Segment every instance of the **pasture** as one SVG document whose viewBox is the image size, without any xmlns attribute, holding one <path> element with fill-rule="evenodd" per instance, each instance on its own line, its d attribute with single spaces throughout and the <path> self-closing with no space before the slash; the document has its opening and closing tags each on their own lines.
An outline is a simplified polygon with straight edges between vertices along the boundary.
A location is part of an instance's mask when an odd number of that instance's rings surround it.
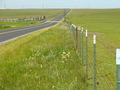
<svg viewBox="0 0 120 90">
<path fill-rule="evenodd" d="M 48 19 L 56 17 L 64 12 L 64 10 L 60 9 L 20 9 L 16 10 L 15 8 L 15 10 L 11 10 L 11 8 L 9 11 L 9 9 L 7 10 L 0 10 L 0 18 L 4 19 L 9 18 L 20 18 L 29 17 L 33 17 L 46 16 Z"/>
<path fill-rule="evenodd" d="M 97 52 L 96 51 L 97 59 L 97 83 L 98 81 L 99 85 L 97 85 L 98 90 L 107 90 L 105 89 L 115 90 L 116 86 L 116 53 L 115 53 L 117 48 L 120 48 L 120 13 L 120 9 L 81 9 L 79 10 L 72 10 L 72 12 L 69 19 L 71 22 L 77 26 L 85 27 L 84 28 L 84 33 L 86 29 L 87 31 L 88 29 L 88 41 L 89 49 L 88 47 L 89 67 L 89 75 L 88 73 L 89 78 L 88 81 L 89 85 L 93 84 L 93 75 L 94 72 L 93 67 L 94 63 L 93 58 L 93 35 L 97 35 L 97 42 L 96 46 Z M 86 50 L 85 43 L 85 34 L 84 36 L 84 46 L 85 50 Z M 88 87 L 92 89 L 93 89 L 93 85 Z M 84 55 L 86 52 L 86 51 L 84 51 Z M 85 70 L 86 66 L 85 68 L 84 66 L 84 72 Z M 92 79 L 90 79 L 91 77 Z"/>
</svg>

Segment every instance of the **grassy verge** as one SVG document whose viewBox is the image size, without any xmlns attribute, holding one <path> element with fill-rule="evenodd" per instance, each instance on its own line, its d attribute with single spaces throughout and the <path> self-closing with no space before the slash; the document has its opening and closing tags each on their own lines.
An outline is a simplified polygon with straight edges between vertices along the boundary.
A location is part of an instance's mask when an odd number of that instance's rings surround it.
<svg viewBox="0 0 120 90">
<path fill-rule="evenodd" d="M 34 9 L 36 10 L 32 9 L 25 9 L 23 10 L 0 10 L 0 19 L 5 19 L 20 18 L 34 18 L 39 17 L 46 16 L 46 19 L 51 19 L 56 17 L 65 12 L 63 11 L 65 10 L 59 9 L 60 10 L 56 9 L 48 9 L 50 10 L 46 9 L 42 10 L 43 9 L 36 9 L 38 10 Z M 22 21 L 20 22 L 0 22 L 0 30 L 8 29 L 11 28 L 15 28 L 19 27 L 28 26 L 40 24 L 42 23 L 39 21 Z"/>
<path fill-rule="evenodd" d="M 94 66 L 93 61 L 94 63 L 93 58 L 93 36 L 90 34 L 97 35 L 97 86 L 98 90 L 115 90 L 116 88 L 116 65 L 115 52 L 116 48 L 120 48 L 120 41 L 119 43 L 120 37 L 119 39 L 120 33 L 120 9 L 112 9 L 104 10 L 106 9 L 101 10 L 95 9 L 83 9 L 81 10 L 72 10 L 72 13 L 70 14 L 71 18 L 69 18 L 73 24 L 84 27 L 84 31 L 85 30 L 87 29 L 90 33 L 89 34 L 89 75 L 88 75 L 89 77 L 87 81 L 89 82 L 89 86 L 88 90 L 92 90 L 93 88 L 93 64 Z M 84 72 L 86 67 L 84 65 Z M 85 45 L 85 41 L 84 42 L 84 47 Z M 85 36 L 84 39 L 85 40 Z M 85 51 L 84 52 L 85 54 Z"/>
<path fill-rule="evenodd" d="M 23 27 L 28 26 L 32 26 L 42 24 L 42 22 L 38 21 L 24 21 L 20 22 L 4 22 L 0 23 L 0 30 L 10 29 L 15 28 Z"/>
<path fill-rule="evenodd" d="M 84 74 L 82 71 L 82 67 L 80 63 L 80 60 L 78 56 L 78 52 L 75 51 L 74 46 L 74 41 L 72 35 L 71 35 L 67 25 L 61 24 L 59 26 L 43 31 L 39 31 L 36 33 L 31 34 L 8 43 L 0 46 L 0 48 L 2 52 L 0 52 L 0 89 L 13 89 L 11 90 L 18 89 L 22 90 L 31 89 L 49 90 L 51 89 L 56 90 L 68 90 L 68 89 L 72 90 L 76 90 L 85 89 L 87 86 L 86 77 L 85 79 Z"/>
</svg>

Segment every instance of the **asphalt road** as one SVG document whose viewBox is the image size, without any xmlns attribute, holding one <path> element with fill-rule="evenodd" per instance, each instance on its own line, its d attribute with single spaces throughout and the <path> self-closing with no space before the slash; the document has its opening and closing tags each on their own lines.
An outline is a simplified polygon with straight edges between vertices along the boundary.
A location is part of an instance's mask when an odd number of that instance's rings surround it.
<svg viewBox="0 0 120 90">
<path fill-rule="evenodd" d="M 39 25 L 26 27 L 12 29 L 2 30 L 0 32 L 0 43 L 4 43 L 14 39 L 18 37 L 20 37 L 27 34 L 40 30 L 54 25 L 58 23 L 66 14 L 70 12 L 70 10 L 67 11 L 67 12 L 59 16 L 58 17 L 45 22 L 45 23 Z"/>
</svg>

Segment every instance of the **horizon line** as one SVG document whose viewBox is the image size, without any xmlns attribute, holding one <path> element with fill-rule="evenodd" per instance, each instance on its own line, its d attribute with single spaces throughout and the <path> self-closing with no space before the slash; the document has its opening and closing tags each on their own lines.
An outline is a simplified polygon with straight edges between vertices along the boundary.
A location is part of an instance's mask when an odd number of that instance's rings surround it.
<svg viewBox="0 0 120 90">
<path fill-rule="evenodd" d="M 4 10 L 17 9 L 120 9 L 120 8 L 0 8 L 0 10 Z"/>
</svg>

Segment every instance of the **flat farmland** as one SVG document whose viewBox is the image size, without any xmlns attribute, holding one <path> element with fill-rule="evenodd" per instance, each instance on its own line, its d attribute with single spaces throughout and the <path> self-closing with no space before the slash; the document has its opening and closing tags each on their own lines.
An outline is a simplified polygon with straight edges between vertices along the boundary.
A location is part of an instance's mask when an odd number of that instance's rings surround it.
<svg viewBox="0 0 120 90">
<path fill-rule="evenodd" d="M 89 71 L 88 75 L 89 79 L 88 78 L 89 88 L 87 89 L 93 89 L 93 84 L 94 72 L 93 65 L 94 67 L 93 50 L 93 35 L 96 35 L 97 37 L 97 42 L 96 46 L 97 52 L 96 50 L 97 62 L 97 83 L 96 81 L 98 90 L 115 90 L 116 86 L 116 53 L 115 53 L 117 48 L 120 48 L 120 13 L 120 9 L 79 9 L 77 10 L 72 10 L 72 13 L 70 14 L 68 19 L 74 24 L 77 26 L 78 26 L 84 27 L 84 33 L 86 29 L 87 31 L 88 29 L 88 49 Z M 84 34 L 84 45 L 85 51 L 86 49 L 85 36 Z M 84 54 L 86 54 L 86 50 L 85 52 L 84 50 Z M 86 68 L 84 65 L 84 69 Z"/>
<path fill-rule="evenodd" d="M 9 9 L 11 10 L 8 9 L 6 10 L 0 10 L 0 18 L 6 19 L 13 18 L 18 18 L 31 17 L 35 17 L 46 16 L 48 19 L 56 17 L 61 14 L 64 13 L 64 10 L 60 9 L 27 9 L 23 10 L 25 9 L 20 9 L 16 10 L 15 8 L 15 10 Z"/>
</svg>

